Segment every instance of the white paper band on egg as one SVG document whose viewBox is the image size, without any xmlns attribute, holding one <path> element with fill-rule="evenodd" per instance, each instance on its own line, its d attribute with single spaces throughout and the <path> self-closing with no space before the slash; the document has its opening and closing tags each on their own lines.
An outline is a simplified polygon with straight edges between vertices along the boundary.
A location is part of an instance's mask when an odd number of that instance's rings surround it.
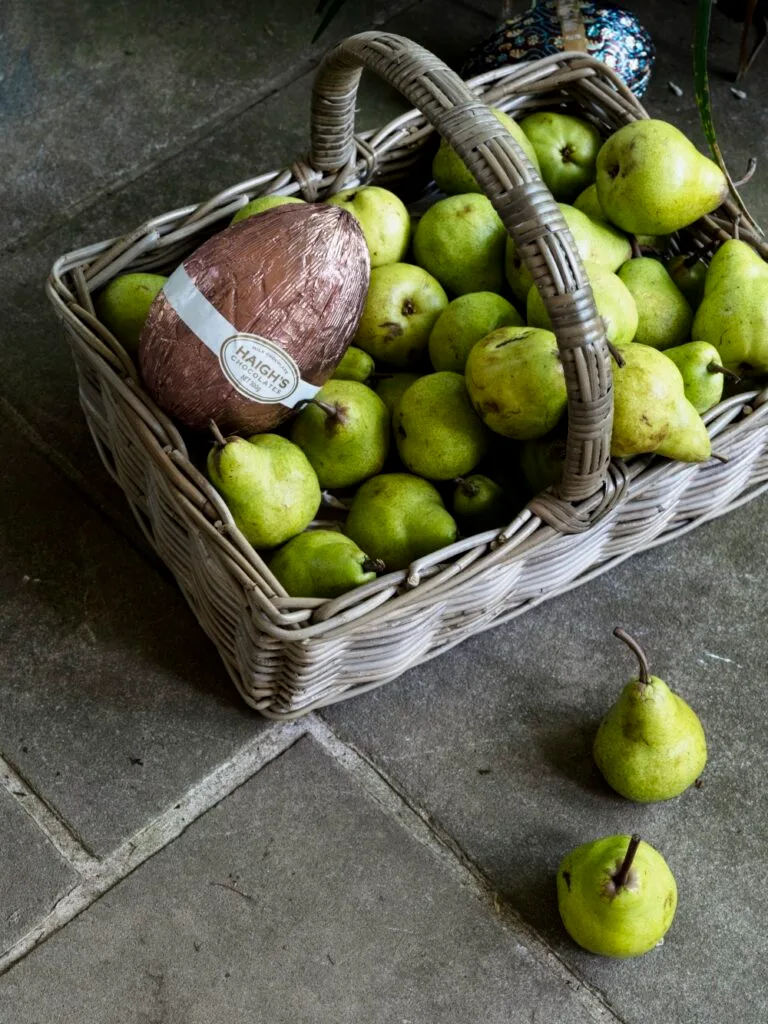
<svg viewBox="0 0 768 1024">
<path fill-rule="evenodd" d="M 169 278 L 163 289 L 166 299 L 185 324 L 209 349 L 219 360 L 222 371 L 233 386 L 243 395 L 264 404 L 282 404 L 291 408 L 314 397 L 321 388 L 301 378 L 299 367 L 290 355 L 274 342 L 255 334 L 239 332 L 208 300 L 200 291 L 189 276 L 183 266 L 179 266 Z"/>
</svg>

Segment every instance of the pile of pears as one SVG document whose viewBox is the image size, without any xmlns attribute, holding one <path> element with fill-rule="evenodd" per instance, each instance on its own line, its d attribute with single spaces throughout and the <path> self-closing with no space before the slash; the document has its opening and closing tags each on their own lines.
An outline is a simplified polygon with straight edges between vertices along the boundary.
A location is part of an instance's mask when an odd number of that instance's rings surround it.
<svg viewBox="0 0 768 1024">
<path fill-rule="evenodd" d="M 370 286 L 353 343 L 320 393 L 277 433 L 225 438 L 218 435 L 206 461 L 208 474 L 246 538 L 270 560 L 272 571 L 291 597 L 332 598 L 374 579 L 379 572 L 399 570 L 465 536 L 503 528 L 534 494 L 558 483 L 564 461 L 567 426 L 565 377 L 548 314 L 529 272 L 490 202 L 454 151 L 442 141 L 432 163 L 437 197 L 420 216 L 412 215 L 395 193 L 373 185 L 346 189 L 325 200 L 353 214 L 364 233 L 371 260 Z M 700 415 L 720 400 L 727 376 L 768 373 L 768 265 L 743 241 L 728 241 L 713 253 L 700 247 L 688 255 L 671 236 L 721 205 L 728 191 L 723 172 L 670 123 L 646 119 L 623 126 L 605 141 L 593 124 L 560 111 L 533 113 L 519 123 L 494 109 L 558 202 L 580 254 L 612 349 L 615 414 L 611 450 L 619 458 L 647 452 L 692 463 L 711 457 L 710 438 Z M 155 274 L 126 274 L 114 279 L 96 298 L 97 314 L 130 354 L 135 355 L 143 320 L 166 278 Z M 300 198 L 263 195 L 242 206 L 234 222 Z"/>
</svg>

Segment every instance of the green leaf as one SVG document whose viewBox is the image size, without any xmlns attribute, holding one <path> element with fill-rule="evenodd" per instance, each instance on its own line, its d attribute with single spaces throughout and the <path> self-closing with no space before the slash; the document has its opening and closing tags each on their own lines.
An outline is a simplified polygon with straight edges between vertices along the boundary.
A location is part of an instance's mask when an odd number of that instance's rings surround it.
<svg viewBox="0 0 768 1024">
<path fill-rule="evenodd" d="M 713 157 L 726 177 L 731 194 L 746 220 L 758 233 L 763 234 L 762 230 L 749 213 L 728 171 L 718 143 L 712 115 L 711 97 L 708 74 L 708 50 L 713 0 L 698 0 L 694 41 L 693 65 L 696 101 L 703 131 Z"/>
</svg>

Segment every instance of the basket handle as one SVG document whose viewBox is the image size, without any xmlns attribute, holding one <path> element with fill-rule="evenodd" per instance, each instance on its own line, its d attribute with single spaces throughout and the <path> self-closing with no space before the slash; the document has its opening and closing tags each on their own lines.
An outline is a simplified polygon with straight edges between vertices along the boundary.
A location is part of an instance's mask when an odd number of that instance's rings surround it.
<svg viewBox="0 0 768 1024">
<path fill-rule="evenodd" d="M 613 398 L 610 358 L 602 320 L 598 317 L 590 287 L 571 234 L 556 202 L 519 146 L 484 103 L 474 95 L 460 77 L 433 54 L 404 37 L 382 32 L 367 32 L 350 37 L 331 50 L 318 69 L 313 87 L 310 161 L 317 170 L 346 176 L 358 159 L 354 119 L 358 85 L 363 67 L 374 70 L 419 109 L 462 159 L 495 208 L 532 275 L 551 318 L 565 372 L 568 401 L 568 433 L 563 476 L 555 497 L 548 493 L 537 497 L 534 510 L 563 533 L 583 531 L 613 504 L 622 486 L 617 487 L 610 456 Z M 570 503 L 583 502 L 577 509 Z"/>
</svg>

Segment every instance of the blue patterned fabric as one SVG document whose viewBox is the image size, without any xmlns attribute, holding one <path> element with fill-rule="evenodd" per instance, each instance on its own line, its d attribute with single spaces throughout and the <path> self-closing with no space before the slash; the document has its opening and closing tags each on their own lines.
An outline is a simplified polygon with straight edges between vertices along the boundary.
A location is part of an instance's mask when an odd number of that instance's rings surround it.
<svg viewBox="0 0 768 1024">
<path fill-rule="evenodd" d="M 650 35 L 633 14 L 605 4 L 581 3 L 580 8 L 585 28 L 589 55 L 602 61 L 620 76 L 637 97 L 641 97 L 647 88 L 655 58 L 655 49 Z M 467 78 L 498 67 L 548 56 L 564 50 L 555 0 L 537 0 L 530 10 L 499 25 L 492 35 L 473 50 L 462 71 L 463 77 Z"/>
</svg>

